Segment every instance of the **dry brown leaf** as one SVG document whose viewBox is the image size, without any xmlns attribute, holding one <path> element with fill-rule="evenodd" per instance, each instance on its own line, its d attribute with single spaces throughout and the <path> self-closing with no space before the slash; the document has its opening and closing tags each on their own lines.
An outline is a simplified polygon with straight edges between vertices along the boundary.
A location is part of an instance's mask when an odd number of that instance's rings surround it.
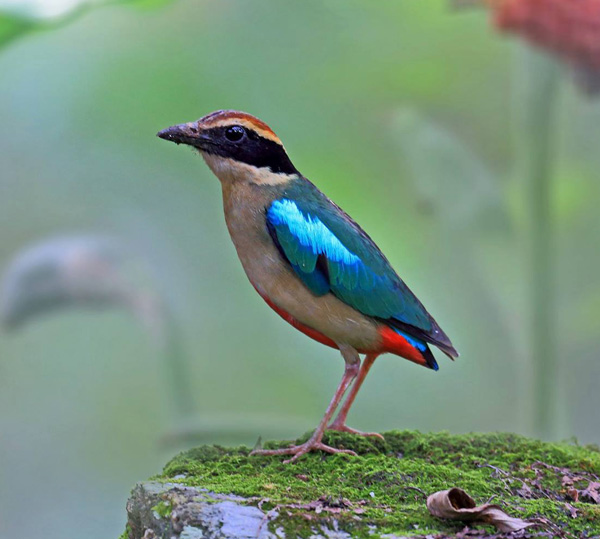
<svg viewBox="0 0 600 539">
<path fill-rule="evenodd" d="M 582 498 L 586 498 L 592 500 L 595 504 L 600 504 L 600 482 L 590 482 L 587 488 L 581 492 Z"/>
<path fill-rule="evenodd" d="M 524 482 L 522 482 L 522 487 L 516 491 L 518 495 L 526 499 L 530 499 L 533 498 L 533 492 L 531 488 Z"/>
<path fill-rule="evenodd" d="M 570 514 L 571 518 L 577 518 L 578 514 L 578 509 L 568 503 L 566 503 L 566 507 Z"/>
<path fill-rule="evenodd" d="M 498 505 L 492 504 L 484 504 L 477 507 L 475 502 L 464 490 L 457 488 L 453 488 L 448 490 L 436 492 L 427 498 L 427 508 L 432 515 L 439 518 L 466 521 L 475 521 L 492 524 L 501 532 L 512 532 L 524 529 L 535 524 L 524 520 L 507 515 Z"/>
<path fill-rule="evenodd" d="M 579 500 L 579 492 L 577 489 L 570 487 L 572 488 L 567 489 L 566 493 L 574 502 L 578 502 Z"/>
</svg>

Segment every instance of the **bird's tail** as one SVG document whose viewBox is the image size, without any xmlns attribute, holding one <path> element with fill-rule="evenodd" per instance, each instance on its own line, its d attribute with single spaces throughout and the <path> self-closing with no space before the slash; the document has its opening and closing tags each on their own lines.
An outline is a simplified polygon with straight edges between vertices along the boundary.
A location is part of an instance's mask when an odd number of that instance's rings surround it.
<svg viewBox="0 0 600 539">
<path fill-rule="evenodd" d="M 426 331 L 420 328 L 406 324 L 396 319 L 385 320 L 392 328 L 400 330 L 414 338 L 436 346 L 451 359 L 453 360 L 460 356 L 452 344 L 449 338 L 434 320 L 431 317 L 431 322 L 432 326 L 430 330 Z"/>
</svg>

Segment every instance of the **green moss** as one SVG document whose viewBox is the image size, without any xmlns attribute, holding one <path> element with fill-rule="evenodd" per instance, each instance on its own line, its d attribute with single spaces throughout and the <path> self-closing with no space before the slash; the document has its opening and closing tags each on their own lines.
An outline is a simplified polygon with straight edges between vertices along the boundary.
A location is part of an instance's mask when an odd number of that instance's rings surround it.
<svg viewBox="0 0 600 539">
<path fill-rule="evenodd" d="M 186 478 L 174 480 L 190 486 L 200 486 L 215 492 L 237 494 L 251 499 L 250 503 L 261 501 L 264 510 L 282 506 L 303 518 L 293 519 L 296 525 L 314 525 L 314 518 L 334 517 L 356 527 L 356 536 L 368 536 L 367 524 L 378 526 L 378 532 L 400 534 L 453 533 L 464 527 L 459 523 L 444 522 L 429 515 L 425 505 L 426 495 L 455 486 L 463 488 L 480 504 L 492 497 L 512 514 L 523 518 L 542 517 L 578 536 L 600 534 L 598 505 L 569 501 L 561 485 L 562 474 L 574 472 L 600 475 L 600 453 L 597 449 L 568 443 L 546 443 L 510 434 L 471 434 L 458 436 L 445 433 L 429 434 L 403 431 L 386 433 L 384 441 L 337 433 L 327 433 L 325 442 L 336 447 L 355 450 L 360 457 L 311 453 L 294 464 L 282 464 L 283 458 L 250 456 L 248 448 L 201 447 L 182 453 L 167 464 L 160 479 L 170 481 L 183 474 Z M 568 502 L 577 509 L 578 516 L 572 519 Z M 274 448 L 287 445 L 282 442 L 271 442 L 265 445 Z M 271 524 L 276 528 L 280 523 L 276 520 Z"/>
<path fill-rule="evenodd" d="M 164 501 L 160 501 L 159 503 L 152 507 L 152 511 L 154 511 L 159 517 L 164 519 L 166 518 L 170 518 L 172 511 L 172 507 L 171 503 Z"/>
<path fill-rule="evenodd" d="M 127 524 L 125 529 L 118 539 L 129 539 L 131 531 L 129 524 Z"/>
</svg>

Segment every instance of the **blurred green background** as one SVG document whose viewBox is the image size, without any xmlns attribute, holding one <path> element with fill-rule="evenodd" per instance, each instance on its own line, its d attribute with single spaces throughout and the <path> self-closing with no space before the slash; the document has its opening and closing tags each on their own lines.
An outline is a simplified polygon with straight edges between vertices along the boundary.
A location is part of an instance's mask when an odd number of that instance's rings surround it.
<svg viewBox="0 0 600 539">
<path fill-rule="evenodd" d="M 142 285 L 169 305 L 179 354 L 189 358 L 182 376 L 193 389 L 193 410 L 185 415 L 177 405 L 168 365 L 143 326 L 124 310 L 63 310 L 0 336 L 0 538 L 114 538 L 124 529 L 126 496 L 135 482 L 156 473 L 173 452 L 199 442 L 255 443 L 258 437 L 293 437 L 315 426 L 343 372 L 339 354 L 307 339 L 270 311 L 246 280 L 224 225 L 219 184 L 196 154 L 154 138 L 160 128 L 195 119 L 218 108 L 237 108 L 259 116 L 279 134 L 296 166 L 364 226 L 462 352 L 455 364 L 442 357 L 438 374 L 392 356 L 381 357 L 360 393 L 348 423 L 363 430 L 412 429 L 460 432 L 500 430 L 539 435 L 534 408 L 535 362 L 533 358 L 530 251 L 527 146 L 548 135 L 553 139 L 550 205 L 552 215 L 548 337 L 555 359 L 546 396 L 552 422 L 548 437 L 600 442 L 600 261 L 599 176 L 600 104 L 579 94 L 567 71 L 495 32 L 485 10 L 453 11 L 445 1 L 255 0 L 124 2 L 69 15 L 67 20 L 32 19 L 40 9 L 13 16 L 20 2 L 2 0 L 0 23 L 0 264 L 4 269 L 23 248 L 57 235 L 108 234 L 125 242 L 146 269 Z M 520 129 L 541 96 L 535 93 L 538 69 L 556 78 L 550 130 Z"/>
</svg>

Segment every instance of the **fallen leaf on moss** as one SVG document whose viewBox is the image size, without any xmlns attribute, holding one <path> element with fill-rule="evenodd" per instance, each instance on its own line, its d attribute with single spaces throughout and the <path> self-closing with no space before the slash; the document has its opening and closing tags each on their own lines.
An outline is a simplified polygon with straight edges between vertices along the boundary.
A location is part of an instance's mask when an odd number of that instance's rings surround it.
<svg viewBox="0 0 600 539">
<path fill-rule="evenodd" d="M 577 489 L 573 488 L 569 488 L 566 492 L 569 497 L 575 502 L 578 502 L 579 500 L 579 492 Z"/>
<path fill-rule="evenodd" d="M 533 492 L 531 488 L 524 482 L 522 482 L 522 487 L 516 491 L 518 495 L 526 499 L 530 499 L 533 498 Z"/>
<path fill-rule="evenodd" d="M 597 504 L 600 504 L 600 482 L 590 482 L 587 488 L 583 491 L 581 493 L 582 498 L 590 500 Z"/>
<path fill-rule="evenodd" d="M 457 488 L 437 492 L 431 495 L 427 499 L 427 508 L 432 515 L 443 519 L 449 519 L 465 521 L 476 521 L 494 525 L 500 532 L 512 532 L 524 529 L 534 525 L 535 523 L 512 517 L 505 513 L 498 505 L 492 504 L 485 504 L 477 506 L 475 502 L 464 490 Z"/>
<path fill-rule="evenodd" d="M 571 518 L 577 518 L 578 514 L 578 510 L 575 507 L 568 503 L 566 503 L 566 507 L 570 514 Z"/>
</svg>

